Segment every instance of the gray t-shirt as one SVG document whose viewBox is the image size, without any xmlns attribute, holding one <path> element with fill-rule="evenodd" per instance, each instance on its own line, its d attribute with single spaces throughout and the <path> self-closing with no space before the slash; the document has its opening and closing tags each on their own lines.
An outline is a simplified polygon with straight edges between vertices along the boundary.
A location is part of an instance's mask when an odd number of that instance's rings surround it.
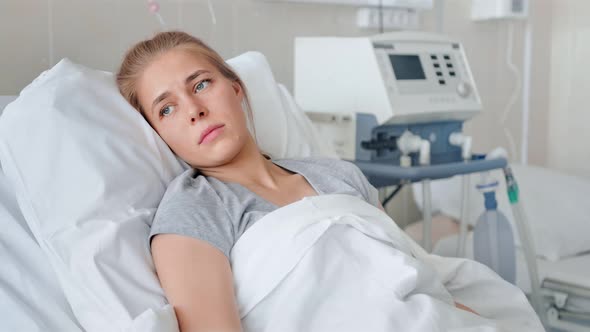
<svg viewBox="0 0 590 332">
<path fill-rule="evenodd" d="M 211 177 L 204 176 L 194 169 L 189 169 L 171 182 L 158 208 L 151 227 L 150 240 L 157 234 L 168 233 L 183 235 L 206 241 L 223 252 L 228 257 L 233 246 L 244 232 L 258 220 L 278 207 L 237 183 L 226 183 Z M 335 159 L 321 158 L 306 158 L 304 159 L 286 159 L 272 160 L 275 164 L 291 172 L 300 174 L 306 179 L 319 195 L 328 194 L 347 194 L 359 197 L 374 205 L 379 206 L 378 192 L 367 180 L 358 167 L 349 162 Z"/>
</svg>

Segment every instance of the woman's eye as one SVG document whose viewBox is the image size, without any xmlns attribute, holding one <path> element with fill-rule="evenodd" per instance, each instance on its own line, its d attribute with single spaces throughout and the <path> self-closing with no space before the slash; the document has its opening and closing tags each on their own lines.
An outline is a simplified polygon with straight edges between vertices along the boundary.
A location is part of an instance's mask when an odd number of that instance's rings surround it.
<svg viewBox="0 0 590 332">
<path fill-rule="evenodd" d="M 195 87 L 195 92 L 198 92 L 208 87 L 208 86 L 211 82 L 211 80 L 209 78 L 198 83 Z"/>
<path fill-rule="evenodd" d="M 160 112 L 160 116 L 168 116 L 173 112 L 175 107 L 173 106 L 165 106 Z"/>
</svg>

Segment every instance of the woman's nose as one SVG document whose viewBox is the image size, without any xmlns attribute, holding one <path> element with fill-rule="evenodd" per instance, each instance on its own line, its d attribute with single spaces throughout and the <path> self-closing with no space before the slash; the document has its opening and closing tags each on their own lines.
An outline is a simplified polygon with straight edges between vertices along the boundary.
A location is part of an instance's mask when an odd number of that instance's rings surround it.
<svg viewBox="0 0 590 332">
<path fill-rule="evenodd" d="M 208 112 L 206 109 L 206 108 L 199 106 L 200 107 L 195 106 L 191 111 L 189 114 L 189 118 L 191 122 L 192 123 L 196 123 L 196 121 L 206 116 L 207 116 Z"/>
</svg>

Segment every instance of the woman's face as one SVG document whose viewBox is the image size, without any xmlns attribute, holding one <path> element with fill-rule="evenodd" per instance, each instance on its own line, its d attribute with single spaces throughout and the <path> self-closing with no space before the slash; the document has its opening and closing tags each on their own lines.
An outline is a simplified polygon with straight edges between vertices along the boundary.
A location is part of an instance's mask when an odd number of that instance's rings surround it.
<svg viewBox="0 0 590 332">
<path fill-rule="evenodd" d="M 181 158 L 195 168 L 207 168 L 223 165 L 234 159 L 251 138 L 247 126 L 246 117 L 242 108 L 243 90 L 237 82 L 233 82 L 224 77 L 216 68 L 203 58 L 185 49 L 177 48 L 164 53 L 149 64 L 139 79 L 137 87 L 137 97 L 146 117 L 152 126 L 173 151 Z"/>
</svg>

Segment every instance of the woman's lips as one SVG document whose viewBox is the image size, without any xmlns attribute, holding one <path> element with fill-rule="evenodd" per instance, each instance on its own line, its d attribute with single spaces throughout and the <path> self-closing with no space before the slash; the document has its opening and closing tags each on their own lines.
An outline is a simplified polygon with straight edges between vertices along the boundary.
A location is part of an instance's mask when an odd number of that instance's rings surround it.
<svg viewBox="0 0 590 332">
<path fill-rule="evenodd" d="M 207 143 L 212 141 L 223 132 L 223 129 L 224 125 L 216 125 L 214 126 L 208 127 L 203 133 L 200 139 L 199 144 L 202 144 Z"/>
</svg>

